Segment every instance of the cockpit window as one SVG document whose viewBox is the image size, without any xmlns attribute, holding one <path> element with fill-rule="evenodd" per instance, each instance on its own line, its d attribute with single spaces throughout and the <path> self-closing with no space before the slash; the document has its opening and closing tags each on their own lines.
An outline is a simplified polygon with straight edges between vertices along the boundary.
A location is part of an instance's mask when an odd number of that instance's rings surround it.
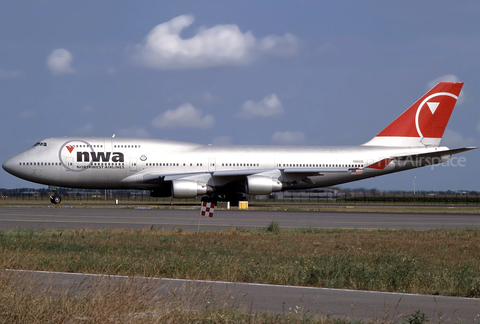
<svg viewBox="0 0 480 324">
<path fill-rule="evenodd" d="M 36 146 L 42 146 L 46 147 L 47 145 L 47 143 L 45 142 L 36 142 L 38 143 L 34 144 L 34 148 Z"/>
</svg>

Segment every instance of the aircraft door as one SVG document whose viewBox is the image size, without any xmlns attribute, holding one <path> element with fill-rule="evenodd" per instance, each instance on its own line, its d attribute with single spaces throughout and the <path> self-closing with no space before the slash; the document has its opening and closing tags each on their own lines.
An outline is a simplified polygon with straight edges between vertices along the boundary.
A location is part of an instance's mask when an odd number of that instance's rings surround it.
<svg viewBox="0 0 480 324">
<path fill-rule="evenodd" d="M 73 158 L 71 157 L 67 157 L 66 159 L 67 171 L 69 171 L 73 170 L 74 166 L 73 165 Z"/>
<path fill-rule="evenodd" d="M 216 169 L 215 163 L 215 159 L 213 158 L 209 158 L 208 167 L 208 171 L 210 172 L 214 172 Z"/>
<path fill-rule="evenodd" d="M 104 151 L 107 152 L 112 152 L 112 140 L 113 139 L 109 138 L 104 141 Z"/>
<path fill-rule="evenodd" d="M 130 171 L 137 171 L 137 164 L 136 159 L 135 157 L 131 157 L 130 160 Z"/>
<path fill-rule="evenodd" d="M 281 163 L 282 163 L 281 159 L 275 159 L 274 169 L 275 168 L 279 168 L 281 167 Z"/>
</svg>

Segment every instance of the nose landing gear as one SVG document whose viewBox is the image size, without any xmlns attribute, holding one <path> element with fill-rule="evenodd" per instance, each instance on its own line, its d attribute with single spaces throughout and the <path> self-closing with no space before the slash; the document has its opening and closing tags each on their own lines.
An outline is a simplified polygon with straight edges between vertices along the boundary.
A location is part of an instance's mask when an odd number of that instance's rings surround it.
<svg viewBox="0 0 480 324">
<path fill-rule="evenodd" d="M 52 204 L 56 204 L 55 205 L 60 203 L 62 199 L 61 198 L 58 194 L 53 194 L 50 196 L 50 200 Z"/>
<path fill-rule="evenodd" d="M 51 202 L 51 203 L 55 205 L 60 203 L 62 200 L 60 195 L 58 194 L 57 189 L 56 187 L 49 187 L 53 192 L 51 196 L 49 197 Z"/>
</svg>

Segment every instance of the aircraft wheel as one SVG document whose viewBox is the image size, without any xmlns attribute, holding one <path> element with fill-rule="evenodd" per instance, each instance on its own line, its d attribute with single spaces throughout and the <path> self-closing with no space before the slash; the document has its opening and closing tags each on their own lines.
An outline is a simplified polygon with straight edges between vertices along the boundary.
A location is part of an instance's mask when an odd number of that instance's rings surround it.
<svg viewBox="0 0 480 324">
<path fill-rule="evenodd" d="M 52 195 L 51 197 L 50 195 L 50 200 L 52 204 L 59 204 L 61 201 L 62 200 L 60 196 L 56 196 Z"/>
</svg>

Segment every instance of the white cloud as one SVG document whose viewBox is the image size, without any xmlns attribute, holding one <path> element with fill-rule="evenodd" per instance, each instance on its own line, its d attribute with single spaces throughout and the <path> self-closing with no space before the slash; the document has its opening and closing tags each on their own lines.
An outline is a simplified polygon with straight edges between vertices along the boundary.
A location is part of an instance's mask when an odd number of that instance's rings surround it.
<svg viewBox="0 0 480 324">
<path fill-rule="evenodd" d="M 33 110 L 27 110 L 29 111 L 25 111 L 20 114 L 20 117 L 26 119 L 32 118 L 36 116 L 36 112 Z"/>
<path fill-rule="evenodd" d="M 434 87 L 437 83 L 442 82 L 461 82 L 461 81 L 457 76 L 453 75 L 445 75 L 437 78 L 433 80 L 428 83 L 428 89 L 430 89 Z M 458 105 L 462 104 L 465 100 L 465 91 L 463 87 L 462 90 L 457 101 Z"/>
<path fill-rule="evenodd" d="M 284 132 L 278 132 L 274 133 L 272 137 L 273 141 L 274 141 L 281 144 L 290 144 L 288 145 L 295 144 L 299 144 L 304 142 L 305 138 L 305 137 L 304 133 L 300 131 L 296 132 L 291 131 L 288 131 Z"/>
<path fill-rule="evenodd" d="M 281 102 L 275 94 L 271 94 L 270 96 L 267 96 L 260 101 L 256 103 L 250 100 L 246 101 L 242 106 L 240 112 L 237 117 L 245 118 L 264 117 L 270 117 L 276 115 L 283 114 L 283 108 Z"/>
<path fill-rule="evenodd" d="M 68 73 L 74 73 L 76 70 L 71 67 L 71 63 L 73 59 L 72 54 L 68 50 L 64 49 L 55 49 L 47 58 L 47 65 L 50 70 L 52 74 L 57 75 Z"/>
<path fill-rule="evenodd" d="M 17 70 L 13 71 L 9 71 L 1 69 L 0 70 L 0 79 L 9 79 L 18 77 L 21 75 L 21 71 Z"/>
<path fill-rule="evenodd" d="M 463 135 L 458 132 L 448 129 L 446 129 L 441 141 L 441 145 L 444 145 L 451 148 L 455 148 L 469 146 L 476 146 L 477 144 L 476 140 L 470 137 L 466 138 Z"/>
<path fill-rule="evenodd" d="M 145 129 L 136 127 L 131 127 L 129 128 L 124 128 L 119 130 L 116 134 L 116 136 L 121 137 L 129 137 L 144 138 L 148 138 L 149 136 L 148 132 Z"/>
<path fill-rule="evenodd" d="M 261 52 L 266 53 L 283 56 L 295 55 L 298 50 L 300 43 L 296 36 L 290 33 L 287 33 L 283 36 L 271 35 L 264 38 L 258 41 L 258 46 Z"/>
<path fill-rule="evenodd" d="M 230 145 L 232 144 L 232 140 L 231 137 L 227 136 L 221 136 L 213 139 L 213 144 L 216 145 Z"/>
<path fill-rule="evenodd" d="M 217 66 L 249 64 L 261 55 L 269 54 L 276 55 L 294 55 L 298 50 L 300 41 L 293 35 L 288 33 L 283 36 L 270 35 L 262 39 L 256 39 L 250 31 L 242 33 L 237 25 L 217 25 L 210 28 L 201 27 L 193 37 L 186 39 L 180 38 L 180 33 L 194 22 L 194 17 L 190 15 L 181 15 L 167 22 L 159 24 L 150 31 L 141 44 L 134 45 L 132 58 L 133 62 L 140 66 L 157 69 L 196 69 Z"/>
<path fill-rule="evenodd" d="M 172 128 L 179 127 L 196 128 L 207 129 L 211 127 L 215 122 L 213 116 L 209 115 L 202 117 L 203 115 L 202 111 L 196 108 L 189 103 L 184 103 L 176 109 L 172 110 L 168 110 L 164 113 L 154 118 L 152 122 L 152 125 L 159 128 Z"/>
</svg>

